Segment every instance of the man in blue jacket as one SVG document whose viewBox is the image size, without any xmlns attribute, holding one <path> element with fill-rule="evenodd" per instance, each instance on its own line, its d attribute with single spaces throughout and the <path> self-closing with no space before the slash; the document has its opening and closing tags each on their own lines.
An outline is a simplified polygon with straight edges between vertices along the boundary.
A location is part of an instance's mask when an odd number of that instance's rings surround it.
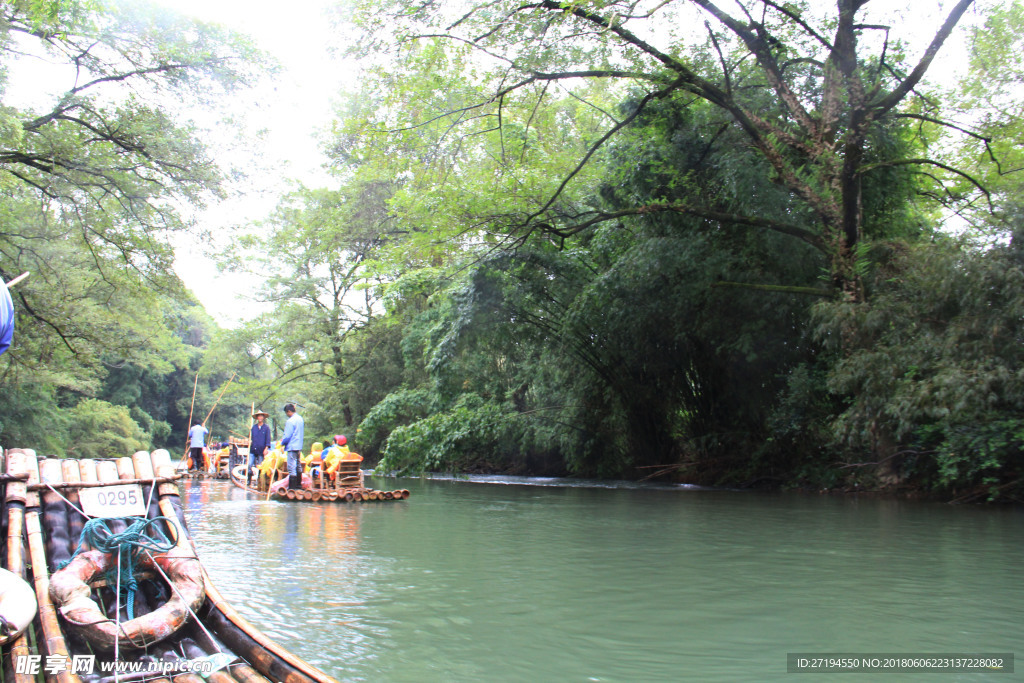
<svg viewBox="0 0 1024 683">
<path fill-rule="evenodd" d="M 247 479 L 247 485 L 251 480 L 252 470 L 261 464 L 265 455 L 269 452 L 271 441 L 269 426 L 265 424 L 265 419 L 270 415 L 263 411 L 256 411 L 253 415 L 256 421 L 251 428 L 248 462 Z"/>
<path fill-rule="evenodd" d="M 11 297 L 7 288 L 2 279 L 0 279 L 0 355 L 6 352 L 12 343 L 15 319 L 13 304 Z"/>
<path fill-rule="evenodd" d="M 203 424 L 197 422 L 191 428 L 188 434 L 190 446 L 190 454 L 192 461 L 192 470 L 199 471 L 205 471 L 205 459 L 203 455 L 203 450 L 205 438 L 209 431 Z"/>
<path fill-rule="evenodd" d="M 284 411 L 288 418 L 286 422 L 283 436 L 281 441 L 287 457 L 287 465 L 289 476 L 288 489 L 302 489 L 300 455 L 303 445 L 304 433 L 304 420 L 296 411 L 295 406 L 290 403 L 284 406 Z"/>
</svg>

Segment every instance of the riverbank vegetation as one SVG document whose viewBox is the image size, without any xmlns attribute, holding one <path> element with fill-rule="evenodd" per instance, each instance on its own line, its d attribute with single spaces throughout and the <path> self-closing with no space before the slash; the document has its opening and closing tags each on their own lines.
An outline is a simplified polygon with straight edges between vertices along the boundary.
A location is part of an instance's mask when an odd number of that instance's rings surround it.
<svg viewBox="0 0 1024 683">
<path fill-rule="evenodd" d="M 25 412 L 4 415 L 4 440 L 45 429 L 55 443 L 91 442 L 69 430 L 85 414 L 134 421 L 139 442 L 179 436 L 192 375 L 202 364 L 206 395 L 238 371 L 226 401 L 300 402 L 311 434 L 347 433 L 358 450 L 384 471 L 487 471 L 674 480 L 713 485 L 922 492 L 960 500 L 1018 499 L 1023 485 L 1024 205 L 1020 82 L 1024 7 L 1021 2 L 948 2 L 933 15 L 913 17 L 857 0 L 832 3 L 582 2 L 431 4 L 370 0 L 351 7 L 361 37 L 351 51 L 364 59 L 362 90 L 344 99 L 324 147 L 336 184 L 292 191 L 257 230 L 238 237 L 223 262 L 260 273 L 270 312 L 228 333 L 219 332 L 158 263 L 167 251 L 131 217 L 115 186 L 99 225 L 125 217 L 113 244 L 96 233 L 17 158 L 6 155 L 5 213 L 37 211 L 39 224 L 72 236 L 66 279 L 92 304 L 62 318 L 49 312 L 43 279 L 23 291 L 19 341 L 1 381 Z M 182 156 L 190 177 L 167 176 L 138 206 L 163 207 L 167 195 L 194 201 L 218 188 L 216 174 Z M 39 116 L 13 113 L 7 143 L 18 155 Z M 26 268 L 20 238 L 4 233 L 3 274 Z M 934 59 L 945 50 L 964 50 L 964 66 L 953 75 L 934 76 Z M 100 282 L 111 254 L 122 261 L 115 282 Z M 236 38 L 220 37 L 246 63 L 253 58 Z M 201 154 L 199 146 L 166 142 L 175 154 Z M 244 69 L 206 76 L 234 82 Z"/>
</svg>

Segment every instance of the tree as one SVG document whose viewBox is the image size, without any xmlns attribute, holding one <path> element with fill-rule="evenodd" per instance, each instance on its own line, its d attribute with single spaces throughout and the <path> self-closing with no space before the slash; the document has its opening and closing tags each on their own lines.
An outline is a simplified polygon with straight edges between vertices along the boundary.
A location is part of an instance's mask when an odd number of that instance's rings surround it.
<svg viewBox="0 0 1024 683">
<path fill-rule="evenodd" d="M 982 250 L 949 239 L 895 251 L 877 275 L 879 282 L 870 305 L 856 306 L 839 302 L 822 303 L 816 310 L 817 334 L 827 347 L 845 351 L 832 366 L 828 381 L 834 391 L 850 398 L 833 426 L 839 444 L 868 450 L 879 459 L 846 464 L 847 471 L 875 471 L 887 484 L 925 487 L 946 492 L 966 493 L 972 498 L 986 496 L 1012 498 L 1019 495 L 1024 474 L 1024 423 L 1019 416 L 1024 405 L 1024 378 L 1021 373 L 1024 308 L 1024 266 L 1019 243 Z"/>
<path fill-rule="evenodd" d="M 389 240 L 390 221 L 385 204 L 392 190 L 388 182 L 355 180 L 338 191 L 300 189 L 284 199 L 264 227 L 268 228 L 262 237 L 242 237 L 235 243 L 230 261 L 237 267 L 253 267 L 265 275 L 264 300 L 273 304 L 273 311 L 244 327 L 233 346 L 251 368 L 266 361 L 266 372 L 253 372 L 249 386 L 256 395 L 294 400 L 301 396 L 315 408 L 310 428 L 324 432 L 354 426 L 360 411 L 351 401 L 354 397 L 352 377 L 366 367 L 368 360 L 360 348 L 359 333 L 370 324 L 379 305 L 380 275 L 371 263 L 381 245 Z"/>
<path fill-rule="evenodd" d="M 148 399 L 112 382 L 143 382 L 142 377 L 165 376 L 190 365 L 194 353 L 177 333 L 174 309 L 194 305 L 173 272 L 172 233 L 192 229 L 186 210 L 223 195 L 228 171 L 210 159 L 194 124 L 185 117 L 188 105 L 215 107 L 218 98 L 245 85 L 263 62 L 246 40 L 227 31 L 142 3 L 13 0 L 0 6 L 0 276 L 7 278 L 26 270 L 34 274 L 15 291 L 19 333 L 13 350 L 0 361 L 0 382 L 7 397 L 23 397 L 22 423 L 8 418 L 3 426 L 4 439 L 32 437 L 50 446 L 66 445 L 68 412 L 82 398 L 103 395 L 131 406 L 129 416 L 162 442 L 175 412 L 158 410 Z M 42 105 L 16 103 L 7 77 L 43 57 L 64 80 L 64 90 Z M 49 430 L 45 436 L 26 426 Z"/>
<path fill-rule="evenodd" d="M 537 233 L 561 239 L 623 216 L 673 212 L 693 216 L 715 226 L 780 233 L 808 245 L 821 254 L 833 285 L 852 301 L 864 300 L 857 246 L 865 234 L 863 188 L 869 175 L 904 165 L 973 178 L 949 164 L 904 146 L 889 150 L 893 156 L 875 156 L 871 141 L 882 132 L 922 119 L 944 124 L 937 116 L 917 113 L 912 99 L 938 52 L 974 0 L 960 0 L 952 6 L 917 60 L 909 63 L 890 26 L 874 22 L 866 13 L 867 0 L 838 0 L 828 15 L 816 16 L 808 3 L 781 3 L 770 0 L 738 2 L 732 14 L 710 0 L 679 2 L 490 2 L 458 7 L 397 1 L 363 4 L 362 22 L 375 38 L 361 43 L 359 50 L 387 49 L 395 33 L 400 51 L 400 67 L 390 69 L 406 93 L 418 92 L 430 78 L 424 68 L 437 60 L 424 58 L 445 47 L 474 65 L 471 77 L 486 94 L 478 97 L 457 87 L 457 106 L 421 111 L 421 98 L 409 97 L 411 105 L 398 113 L 392 108 L 383 109 L 375 127 L 393 132 L 442 122 L 449 130 L 474 125 L 483 117 L 498 136 L 529 128 L 530 112 L 541 110 L 548 85 L 593 80 L 627 82 L 635 94 L 636 106 L 589 141 L 588 149 L 545 197 L 534 206 L 493 217 L 505 234 L 520 240 Z M 652 103 L 668 99 L 706 102 L 722 111 L 763 161 L 767 177 L 790 192 L 798 209 L 789 219 L 727 210 L 710 198 L 699 201 L 654 201 L 612 211 L 587 198 L 562 196 L 606 142 L 633 123 Z M 702 45 L 665 27 L 694 25 L 703 16 L 708 37 Z M 516 157 L 504 155 L 493 167 L 514 174 Z"/>
</svg>

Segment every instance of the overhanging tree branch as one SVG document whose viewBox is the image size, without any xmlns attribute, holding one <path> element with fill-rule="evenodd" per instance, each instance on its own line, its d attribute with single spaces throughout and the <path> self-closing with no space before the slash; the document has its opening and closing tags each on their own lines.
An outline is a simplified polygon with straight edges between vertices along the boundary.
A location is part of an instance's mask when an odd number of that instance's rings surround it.
<svg viewBox="0 0 1024 683">
<path fill-rule="evenodd" d="M 960 0 L 951 12 L 944 23 L 935 36 L 917 65 L 905 79 L 891 92 L 880 100 L 869 105 L 875 117 L 885 113 L 894 107 L 916 86 L 930 66 L 940 48 L 968 8 L 975 0 Z"/>
<path fill-rule="evenodd" d="M 858 173 L 862 174 L 878 168 L 905 165 L 932 165 L 943 169 L 960 176 L 967 180 L 985 195 L 991 214 L 995 211 L 991 198 L 990 192 L 978 181 L 969 174 L 954 167 L 934 160 L 922 158 L 917 158 L 913 159 L 904 159 L 865 165 L 860 168 Z"/>
<path fill-rule="evenodd" d="M 821 251 L 826 251 L 826 245 L 820 236 L 802 227 L 770 219 L 718 211 L 683 203 L 656 203 L 637 207 L 609 212 L 599 211 L 587 212 L 593 217 L 563 229 L 558 229 L 548 225 L 545 230 L 566 237 L 576 234 L 596 224 L 629 216 L 641 216 L 664 212 L 671 212 L 703 218 L 727 224 L 745 225 L 762 228 L 795 237 Z"/>
</svg>

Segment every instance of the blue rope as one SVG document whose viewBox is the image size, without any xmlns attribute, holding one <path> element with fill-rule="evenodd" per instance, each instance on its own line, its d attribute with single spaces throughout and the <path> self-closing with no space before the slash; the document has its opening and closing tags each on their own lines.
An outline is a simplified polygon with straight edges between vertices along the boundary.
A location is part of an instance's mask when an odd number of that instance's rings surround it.
<svg viewBox="0 0 1024 683">
<path fill-rule="evenodd" d="M 68 561 L 60 564 L 59 568 L 63 568 L 83 550 L 86 543 L 94 549 L 105 554 L 117 554 L 120 559 L 120 579 L 121 591 L 124 595 L 128 618 L 134 619 L 134 596 L 138 587 L 135 577 L 135 569 L 143 551 L 167 552 L 175 546 L 159 526 L 153 526 L 160 521 L 172 522 L 169 518 L 160 516 L 150 519 L 139 517 L 128 517 L 123 520 L 128 525 L 124 532 L 114 534 L 108 525 L 109 519 L 94 518 L 89 520 L 84 524 L 78 545 L 74 553 Z M 106 579 L 112 588 L 117 585 L 118 575 L 116 567 L 106 571 Z"/>
</svg>

